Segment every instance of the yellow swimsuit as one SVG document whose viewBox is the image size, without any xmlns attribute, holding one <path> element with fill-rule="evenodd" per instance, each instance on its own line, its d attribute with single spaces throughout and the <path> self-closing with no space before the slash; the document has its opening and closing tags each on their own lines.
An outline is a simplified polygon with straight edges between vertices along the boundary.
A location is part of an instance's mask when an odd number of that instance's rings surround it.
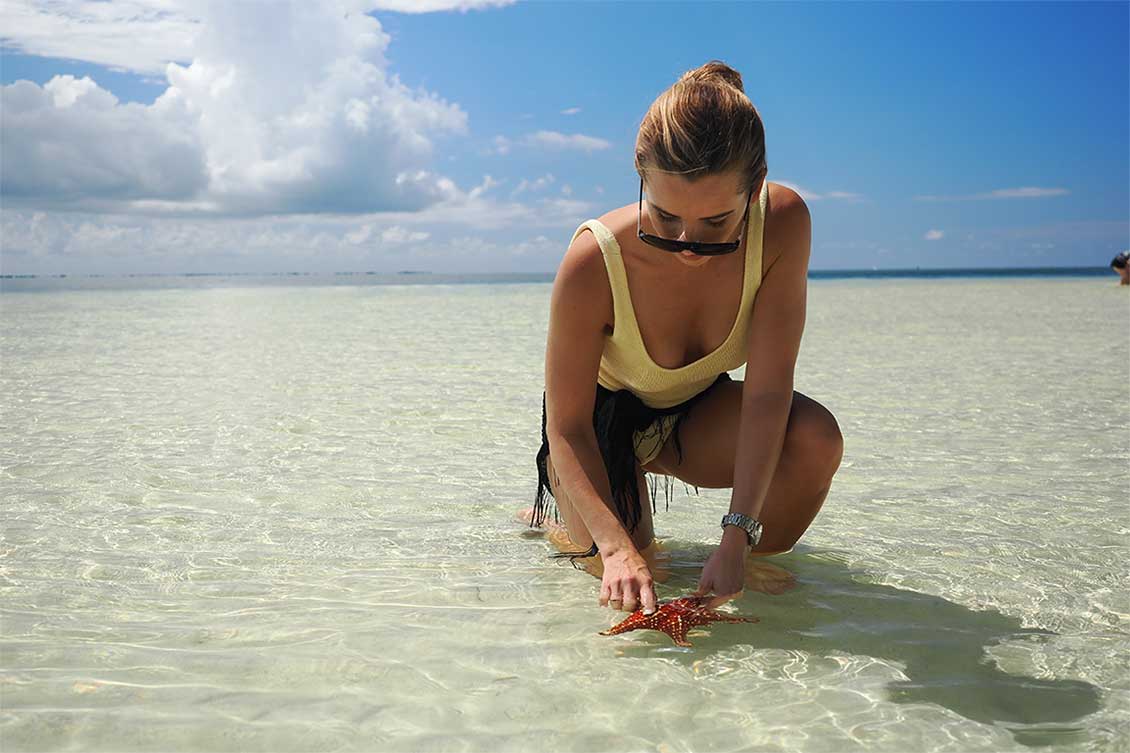
<svg viewBox="0 0 1130 753">
<path fill-rule="evenodd" d="M 747 225 L 742 295 L 737 317 L 727 338 L 715 351 L 687 365 L 673 369 L 660 367 L 649 355 L 643 342 L 630 294 L 625 266 L 620 247 L 613 233 L 599 220 L 591 219 L 581 224 L 573 235 L 573 240 L 586 229 L 594 234 L 603 255 L 612 291 L 615 325 L 613 333 L 606 338 L 598 373 L 598 384 L 611 391 L 629 389 L 646 405 L 653 408 L 668 408 L 686 401 L 710 386 L 721 373 L 736 369 L 746 363 L 753 303 L 761 282 L 764 222 L 768 193 L 768 181 L 764 180 L 758 203 L 751 203 Z M 641 464 L 645 464 L 656 456 L 669 435 L 676 416 L 665 416 L 658 419 L 646 430 L 636 433 L 636 451 Z"/>
<path fill-rule="evenodd" d="M 729 379 L 728 371 L 741 367 L 747 361 L 749 332 L 755 297 L 761 282 L 764 223 L 768 196 L 768 184 L 764 180 L 758 203 L 751 202 L 745 237 L 742 295 L 736 319 L 724 343 L 712 353 L 674 370 L 658 366 L 646 351 L 631 300 L 624 261 L 614 234 L 595 218 L 582 223 L 572 238 L 587 229 L 595 235 L 607 268 L 614 305 L 614 332 L 606 337 L 599 367 L 593 421 L 618 516 L 630 533 L 640 521 L 641 504 L 637 481 L 637 465 L 645 465 L 655 458 L 674 432 L 677 457 L 681 457 L 678 426 L 695 402 L 707 396 L 712 387 Z M 547 473 L 548 441 L 546 430 L 546 399 L 543 391 L 542 422 L 542 443 L 536 457 L 539 480 L 530 525 L 540 525 L 547 511 L 552 494 Z M 592 552 L 566 554 L 566 556 L 591 556 Z M 668 483 L 666 490 L 669 502 L 671 477 L 665 476 Z"/>
</svg>

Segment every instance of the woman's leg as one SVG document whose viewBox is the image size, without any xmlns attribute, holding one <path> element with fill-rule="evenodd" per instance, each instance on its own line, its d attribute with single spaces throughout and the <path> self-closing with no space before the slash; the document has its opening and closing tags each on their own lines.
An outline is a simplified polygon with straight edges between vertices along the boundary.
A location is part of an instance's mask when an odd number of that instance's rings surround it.
<svg viewBox="0 0 1130 753">
<path fill-rule="evenodd" d="M 824 406 L 799 392 L 794 392 L 784 443 L 759 517 L 766 533 L 754 553 L 767 554 L 788 551 L 807 529 L 824 502 L 843 454 L 843 440 L 836 420 Z M 666 473 L 701 488 L 732 488 L 742 397 L 743 381 L 735 381 L 721 386 L 690 409 L 679 430 L 683 455 L 681 464 L 676 459 L 672 439 L 667 442 L 653 463 Z"/>
</svg>

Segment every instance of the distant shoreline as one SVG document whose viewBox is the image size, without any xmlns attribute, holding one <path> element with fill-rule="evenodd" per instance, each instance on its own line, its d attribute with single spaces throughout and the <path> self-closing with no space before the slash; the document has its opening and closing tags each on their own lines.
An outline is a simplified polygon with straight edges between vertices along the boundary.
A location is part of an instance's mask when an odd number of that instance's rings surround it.
<svg viewBox="0 0 1130 753">
<path fill-rule="evenodd" d="M 200 290 L 256 287 L 260 288 L 349 287 L 362 288 L 533 284 L 551 285 L 556 275 L 549 273 L 527 274 L 448 274 L 419 271 L 405 271 L 392 273 L 362 272 L 313 273 L 307 272 L 265 273 L 139 273 L 120 275 L 26 275 L 0 274 L 0 294 L 47 292 L 146 290 Z M 842 281 L 888 280 L 921 281 L 1009 279 L 1107 279 L 1116 282 L 1109 269 L 1101 267 L 1051 268 L 1016 268 L 849 270 L 813 270 L 808 278 L 815 283 Z"/>
<path fill-rule="evenodd" d="M 552 282 L 555 273 L 443 273 L 414 270 L 403 270 L 395 272 L 378 272 L 374 271 L 318 273 L 312 272 L 196 272 L 174 273 L 78 274 L 69 273 L 47 274 L 0 274 L 0 280 L 63 279 L 190 278 L 218 278 L 233 277 L 252 278 L 283 277 L 325 278 L 358 277 L 399 278 L 406 276 L 426 278 L 461 279 L 477 282 L 485 281 L 504 283 L 508 281 L 524 282 L 541 281 Z M 955 277 L 1099 276 L 1110 274 L 1110 269 L 1101 267 L 952 268 L 809 270 L 809 279 L 834 279 L 908 277 L 914 278 Z"/>
</svg>

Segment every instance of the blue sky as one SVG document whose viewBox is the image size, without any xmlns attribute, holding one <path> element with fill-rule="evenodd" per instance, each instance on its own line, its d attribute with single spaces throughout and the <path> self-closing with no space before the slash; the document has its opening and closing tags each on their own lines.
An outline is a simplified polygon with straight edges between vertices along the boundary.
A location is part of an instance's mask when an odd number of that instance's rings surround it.
<svg viewBox="0 0 1130 753">
<path fill-rule="evenodd" d="M 7 274 L 53 273 L 349 271 L 553 272 L 577 224 L 637 198 L 632 152 L 636 128 L 651 101 L 683 72 L 716 57 L 737 68 L 766 124 L 769 178 L 801 192 L 813 216 L 812 269 L 992 266 L 1101 266 L 1130 245 L 1130 6 L 1126 3 L 553 3 L 462 0 L 349 0 L 322 4 L 117 2 L 93 17 L 88 4 L 17 0 L 3 10 L 3 195 L 0 270 Z"/>
</svg>

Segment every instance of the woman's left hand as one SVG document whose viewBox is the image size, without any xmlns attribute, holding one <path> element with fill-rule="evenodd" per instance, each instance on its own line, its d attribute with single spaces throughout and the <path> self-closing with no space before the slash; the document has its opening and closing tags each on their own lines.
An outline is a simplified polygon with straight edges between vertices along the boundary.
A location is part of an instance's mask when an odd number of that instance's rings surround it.
<svg viewBox="0 0 1130 753">
<path fill-rule="evenodd" d="M 722 542 L 709 557 L 704 566 L 698 587 L 693 596 L 703 596 L 713 593 L 715 597 L 707 604 L 708 608 L 714 608 L 741 595 L 744 585 L 745 567 L 747 548 L 744 542 L 733 543 L 730 539 L 724 538 Z"/>
</svg>

